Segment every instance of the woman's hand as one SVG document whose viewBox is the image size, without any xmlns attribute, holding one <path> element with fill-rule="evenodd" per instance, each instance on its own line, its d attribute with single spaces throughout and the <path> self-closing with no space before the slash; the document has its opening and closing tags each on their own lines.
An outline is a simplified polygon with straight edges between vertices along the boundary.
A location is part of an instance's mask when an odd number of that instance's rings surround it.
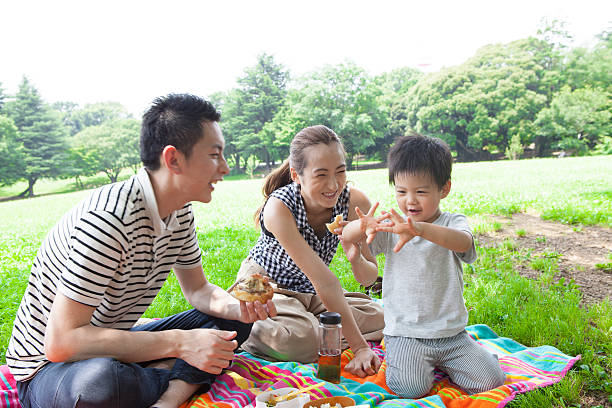
<svg viewBox="0 0 612 408">
<path fill-rule="evenodd" d="M 367 347 L 364 347 L 354 352 L 354 358 L 345 366 L 345 370 L 357 376 L 362 378 L 367 376 L 376 374 L 381 365 L 381 361 L 371 348 Z"/>
</svg>

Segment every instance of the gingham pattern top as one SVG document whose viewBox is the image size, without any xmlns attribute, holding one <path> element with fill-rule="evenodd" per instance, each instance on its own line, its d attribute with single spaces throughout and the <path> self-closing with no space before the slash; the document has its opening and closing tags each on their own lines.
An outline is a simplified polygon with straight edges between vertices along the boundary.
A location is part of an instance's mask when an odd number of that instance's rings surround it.
<svg viewBox="0 0 612 408">
<path fill-rule="evenodd" d="M 272 233 L 265 229 L 262 209 L 260 216 L 261 234 L 255 246 L 251 249 L 250 254 L 254 261 L 264 268 L 270 277 L 281 287 L 298 292 L 307 293 L 316 293 L 312 283 L 293 261 Z M 313 229 L 308 223 L 307 216 L 300 190 L 300 184 L 292 183 L 274 191 L 270 196 L 279 199 L 286 205 L 293 215 L 300 233 L 312 249 L 316 252 L 326 265 L 330 264 L 336 252 L 339 241 L 337 236 L 327 231 L 321 239 L 317 237 Z M 340 213 L 346 221 L 348 217 L 350 191 L 347 185 L 341 193 L 333 211 L 330 223 Z"/>
</svg>

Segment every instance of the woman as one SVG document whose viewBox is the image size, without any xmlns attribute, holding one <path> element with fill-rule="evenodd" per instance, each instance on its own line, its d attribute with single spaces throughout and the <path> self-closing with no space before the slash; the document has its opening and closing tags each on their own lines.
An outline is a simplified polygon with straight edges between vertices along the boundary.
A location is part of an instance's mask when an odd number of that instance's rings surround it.
<svg viewBox="0 0 612 408">
<path fill-rule="evenodd" d="M 292 140 L 289 159 L 267 177 L 263 188 L 265 203 L 256 213 L 256 222 L 262 231 L 257 243 L 243 263 L 238 274 L 239 278 L 257 272 L 269 276 L 275 288 L 274 301 L 278 316 L 255 323 L 249 339 L 241 347 L 254 355 L 277 361 L 296 361 L 307 363 L 316 362 L 318 355 L 318 315 L 327 310 L 342 314 L 342 328 L 345 339 L 355 356 L 344 369 L 361 377 L 374 374 L 380 366 L 380 362 L 365 340 L 381 340 L 384 324 L 382 307 L 364 294 L 344 292 L 338 279 L 328 267 L 337 249 L 339 241 L 337 236 L 329 232 L 325 224 L 331 222 L 338 213 L 346 220 L 357 219 L 355 206 L 366 212 L 370 209 L 370 203 L 364 192 L 346 185 L 346 168 L 345 151 L 337 135 L 327 127 L 319 125 L 303 129 Z M 355 278 L 366 287 L 375 281 L 378 273 L 377 267 L 364 261 L 357 247 L 346 248 Z"/>
</svg>

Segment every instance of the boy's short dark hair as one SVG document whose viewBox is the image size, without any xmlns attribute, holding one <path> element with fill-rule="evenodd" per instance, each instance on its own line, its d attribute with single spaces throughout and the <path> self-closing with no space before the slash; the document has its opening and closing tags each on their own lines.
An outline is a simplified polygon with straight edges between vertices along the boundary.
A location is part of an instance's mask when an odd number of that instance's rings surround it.
<svg viewBox="0 0 612 408">
<path fill-rule="evenodd" d="M 220 121 L 220 114 L 211 103 L 197 96 L 189 94 L 169 94 L 169 95 L 157 98 L 143 116 L 140 139 L 140 157 L 145 167 L 152 171 L 158 170 L 160 166 L 159 157 L 166 145 L 171 145 L 189 157 L 193 147 L 203 135 L 203 129 L 202 125 L 204 121 L 216 122 Z"/>
<path fill-rule="evenodd" d="M 451 179 L 451 174 L 453 158 L 449 146 L 442 140 L 438 138 L 425 136 L 415 133 L 413 133 L 397 139 L 395 143 L 388 153 L 389 180 L 390 184 L 394 184 L 396 176 L 400 174 L 425 174 L 431 176 L 438 186 L 441 188 Z"/>
</svg>

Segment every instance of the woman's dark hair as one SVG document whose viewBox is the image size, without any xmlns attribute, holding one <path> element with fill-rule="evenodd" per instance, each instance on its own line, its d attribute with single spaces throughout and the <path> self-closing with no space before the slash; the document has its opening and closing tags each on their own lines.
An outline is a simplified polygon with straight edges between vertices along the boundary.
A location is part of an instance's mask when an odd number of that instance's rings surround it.
<svg viewBox="0 0 612 408">
<path fill-rule="evenodd" d="M 308 165 L 305 151 L 308 147 L 320 144 L 330 145 L 336 143 L 344 150 L 343 144 L 334 131 L 323 125 L 317 125 L 302 129 L 294 136 L 290 145 L 290 156 L 279 167 L 274 170 L 266 177 L 262 190 L 264 197 L 264 204 L 272 192 L 288 184 L 292 183 L 290 168 L 294 168 L 299 175 L 302 175 L 304 170 Z M 259 226 L 259 218 L 263 205 L 255 212 L 255 223 Z"/>
<path fill-rule="evenodd" d="M 193 147 L 203 136 L 203 129 L 202 125 L 204 121 L 216 122 L 220 121 L 220 114 L 211 103 L 197 96 L 189 94 L 169 94 L 169 95 L 155 99 L 152 105 L 143 116 L 140 139 L 140 157 L 145 167 L 152 171 L 158 170 L 160 166 L 159 157 L 165 147 L 171 145 L 188 157 L 190 156 Z"/>
<path fill-rule="evenodd" d="M 441 189 L 451 178 L 452 165 L 453 159 L 449 146 L 440 138 L 423 136 L 415 133 L 398 138 L 388 154 L 389 177 L 390 184 L 394 184 L 396 176 L 402 174 L 424 174 L 430 176 Z"/>
</svg>

